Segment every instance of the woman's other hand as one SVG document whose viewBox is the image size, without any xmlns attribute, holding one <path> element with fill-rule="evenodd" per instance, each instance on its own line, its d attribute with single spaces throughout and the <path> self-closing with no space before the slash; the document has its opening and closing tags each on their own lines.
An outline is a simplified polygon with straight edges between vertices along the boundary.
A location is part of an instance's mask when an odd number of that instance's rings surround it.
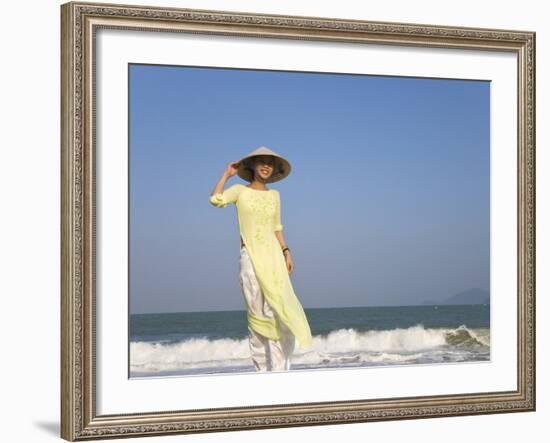
<svg viewBox="0 0 550 443">
<path fill-rule="evenodd" d="M 288 273 L 291 274 L 294 268 L 293 262 L 291 254 L 289 250 L 288 250 L 286 251 L 285 252 L 285 259 Z"/>
</svg>

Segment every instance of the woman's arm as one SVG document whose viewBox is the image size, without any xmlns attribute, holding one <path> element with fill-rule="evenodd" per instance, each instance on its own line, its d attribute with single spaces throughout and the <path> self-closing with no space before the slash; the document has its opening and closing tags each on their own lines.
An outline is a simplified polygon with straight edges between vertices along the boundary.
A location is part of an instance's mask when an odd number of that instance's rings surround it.
<svg viewBox="0 0 550 443">
<path fill-rule="evenodd" d="M 224 189 L 224 185 L 229 178 L 237 173 L 239 165 L 239 162 L 232 162 L 227 165 L 225 170 L 220 179 L 216 185 L 211 195 L 218 193 L 222 193 Z"/>
<path fill-rule="evenodd" d="M 230 203 L 234 203 L 238 196 L 238 185 L 234 185 L 224 191 L 224 187 L 227 180 L 232 176 L 236 174 L 238 169 L 239 163 L 237 162 L 229 163 L 226 169 L 217 183 L 215 187 L 210 196 L 210 203 L 217 207 L 225 207 Z"/>
<path fill-rule="evenodd" d="M 284 255 L 287 267 L 289 274 L 291 274 L 294 268 L 293 262 L 290 250 L 289 249 L 284 252 Z M 282 230 L 280 231 L 275 231 L 275 234 L 280 244 L 282 250 L 287 246 L 286 243 Z"/>
<path fill-rule="evenodd" d="M 276 209 L 274 222 L 275 228 L 275 235 L 278 240 L 282 250 L 287 247 L 283 232 L 283 226 L 281 223 L 281 210 L 280 195 L 278 191 L 277 192 Z M 284 253 L 286 263 L 289 274 L 292 273 L 294 267 L 292 258 L 290 250 L 286 250 Z"/>
</svg>

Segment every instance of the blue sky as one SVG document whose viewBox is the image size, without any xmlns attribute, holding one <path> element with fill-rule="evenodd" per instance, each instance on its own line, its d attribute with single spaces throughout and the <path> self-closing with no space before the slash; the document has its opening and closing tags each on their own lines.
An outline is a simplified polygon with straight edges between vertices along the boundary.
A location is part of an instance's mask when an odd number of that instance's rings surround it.
<svg viewBox="0 0 550 443">
<path fill-rule="evenodd" d="M 296 294 L 304 307 L 387 306 L 417 304 L 427 299 L 440 300 L 474 287 L 490 290 L 490 153 L 489 124 L 490 82 L 359 75 L 147 65 L 130 65 L 129 111 L 130 283 L 130 308 L 132 313 L 245 309 L 239 283 L 239 233 L 235 205 L 215 209 L 207 199 L 227 165 L 263 145 L 286 157 L 292 164 L 292 173 L 284 180 L 267 186 L 280 191 L 282 222 L 287 243 L 292 250 L 295 268 L 291 277 Z M 226 186 L 245 182 L 235 175 Z"/>
</svg>

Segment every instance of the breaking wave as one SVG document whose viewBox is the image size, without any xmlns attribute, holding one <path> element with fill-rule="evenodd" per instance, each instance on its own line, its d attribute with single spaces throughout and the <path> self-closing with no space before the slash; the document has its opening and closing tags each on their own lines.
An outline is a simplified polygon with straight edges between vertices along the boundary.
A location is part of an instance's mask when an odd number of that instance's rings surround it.
<svg viewBox="0 0 550 443">
<path fill-rule="evenodd" d="M 481 360 L 489 360 L 490 341 L 489 328 L 471 329 L 463 325 L 457 328 L 425 328 L 422 324 L 407 328 L 399 328 L 388 330 L 372 330 L 360 332 L 353 329 L 337 329 L 325 335 L 317 335 L 313 337 L 313 345 L 310 349 L 303 351 L 296 350 L 292 358 L 292 368 L 305 368 L 382 365 Z M 139 341 L 130 343 L 130 368 L 133 376 L 157 375 L 163 373 L 181 374 L 199 372 L 236 372 L 250 370 L 251 366 L 249 343 L 247 337 L 240 339 L 221 339 L 193 338 L 173 343 L 147 342 Z"/>
</svg>

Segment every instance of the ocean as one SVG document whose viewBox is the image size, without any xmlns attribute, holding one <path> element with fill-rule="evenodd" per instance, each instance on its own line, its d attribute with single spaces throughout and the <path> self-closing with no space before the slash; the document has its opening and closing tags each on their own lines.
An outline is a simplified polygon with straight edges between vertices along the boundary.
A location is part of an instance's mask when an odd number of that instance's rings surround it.
<svg viewBox="0 0 550 443">
<path fill-rule="evenodd" d="M 318 308 L 305 309 L 313 337 L 313 347 L 306 351 L 296 350 L 291 360 L 291 370 L 374 366 L 490 361 L 490 305 L 473 305 L 440 305 L 372 307 Z M 130 377 L 172 376 L 242 372 L 255 372 L 249 353 L 246 311 L 191 312 L 154 314 L 131 314 L 130 319 Z"/>
</svg>

